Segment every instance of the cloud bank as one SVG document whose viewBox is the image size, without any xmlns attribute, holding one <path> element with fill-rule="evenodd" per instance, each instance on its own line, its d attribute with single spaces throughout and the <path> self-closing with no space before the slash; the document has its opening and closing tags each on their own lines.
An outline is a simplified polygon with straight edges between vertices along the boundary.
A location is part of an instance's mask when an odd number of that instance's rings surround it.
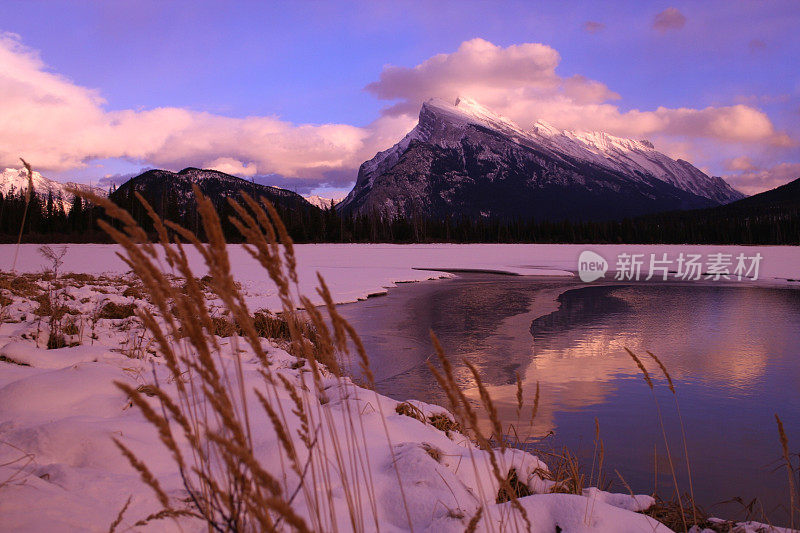
<svg viewBox="0 0 800 533">
<path fill-rule="evenodd" d="M 344 124 L 298 125 L 268 116 L 236 118 L 172 107 L 166 107 L 140 111 L 134 110 L 107 111 L 105 101 L 97 91 L 82 87 L 48 70 L 36 52 L 23 46 L 15 35 L 0 35 L 0 165 L 16 165 L 20 155 L 46 170 L 59 171 L 80 167 L 92 159 L 121 158 L 143 162 L 156 167 L 176 168 L 188 166 L 202 166 L 246 176 L 271 172 L 302 177 L 318 176 L 328 170 L 356 165 L 360 150 L 367 146 L 368 130 Z"/>
<path fill-rule="evenodd" d="M 800 163 L 782 163 L 772 166 L 764 168 L 758 168 L 748 161 L 740 162 L 740 168 L 736 168 L 734 163 L 732 170 L 744 170 L 742 172 L 725 176 L 725 179 L 733 186 L 746 194 L 753 194 L 777 187 L 795 179 L 800 178 Z"/>
<path fill-rule="evenodd" d="M 365 128 L 344 124 L 295 124 L 273 116 L 232 117 L 174 107 L 139 110 L 111 110 L 98 91 L 81 86 L 49 69 L 36 52 L 22 45 L 18 36 L 0 33 L 0 166 L 16 166 L 21 155 L 44 171 L 63 171 L 82 167 L 98 159 L 123 159 L 147 166 L 176 170 L 188 166 L 211 168 L 245 177 L 271 176 L 288 184 L 293 179 L 305 189 L 312 182 L 343 185 L 353 181 L 359 164 L 399 140 L 415 123 L 421 104 L 432 96 L 452 100 L 461 95 L 468 96 L 530 128 L 539 118 L 566 129 L 607 131 L 616 135 L 655 140 L 657 147 L 674 156 L 690 156 L 697 145 L 722 147 L 729 151 L 743 147 L 786 147 L 794 142 L 777 129 L 765 113 L 745 103 L 696 109 L 659 107 L 654 110 L 624 110 L 617 103 L 622 97 L 603 83 L 580 75 L 562 76 L 556 70 L 562 58 L 554 48 L 534 42 L 501 47 L 482 39 L 465 40 L 454 52 L 435 55 L 413 67 L 387 66 L 365 90 L 389 103 L 378 118 Z M 762 184 L 770 181 L 753 174 L 750 178 Z M 673 26 L 678 24 L 674 15 L 665 16 Z M 754 169 L 741 167 L 734 170 L 752 173 Z"/>
<path fill-rule="evenodd" d="M 621 97 L 601 82 L 578 75 L 564 77 L 555 72 L 561 58 L 556 50 L 543 44 L 520 44 L 504 48 L 482 39 L 474 39 L 465 42 L 452 54 L 439 54 L 413 67 L 388 66 L 384 68 L 379 80 L 368 85 L 366 89 L 380 99 L 400 101 L 386 109 L 385 113 L 391 116 L 416 113 L 422 103 L 433 95 L 450 100 L 464 94 L 528 127 L 541 118 L 564 129 L 601 130 L 627 137 L 673 137 L 710 139 L 723 143 L 753 143 L 782 146 L 792 142 L 786 135 L 777 131 L 766 114 L 744 104 L 700 109 L 658 107 L 655 111 L 623 110 L 611 102 Z"/>
</svg>

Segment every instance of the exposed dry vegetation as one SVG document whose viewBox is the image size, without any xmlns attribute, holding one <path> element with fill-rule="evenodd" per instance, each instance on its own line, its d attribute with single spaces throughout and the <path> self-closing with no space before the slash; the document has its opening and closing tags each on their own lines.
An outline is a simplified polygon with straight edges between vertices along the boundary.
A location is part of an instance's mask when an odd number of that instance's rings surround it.
<svg viewBox="0 0 800 533">
<path fill-rule="evenodd" d="M 455 421 L 451 417 L 444 413 L 433 413 L 426 415 L 420 408 L 409 402 L 400 402 L 395 409 L 396 413 L 402 415 L 411 417 L 421 422 L 429 424 L 444 433 L 449 437 L 452 438 L 451 432 L 457 432 L 465 435 L 466 432 L 459 422 Z"/>
<path fill-rule="evenodd" d="M 272 530 L 282 524 L 301 531 L 334 529 L 331 495 L 319 497 L 315 485 L 329 481 L 331 466 L 344 475 L 351 527 L 356 530 L 370 529 L 376 522 L 370 472 L 357 467 L 353 472 L 342 463 L 329 465 L 322 452 L 324 447 L 340 448 L 346 442 L 350 451 L 340 450 L 335 454 L 341 462 L 349 452 L 359 455 L 357 413 L 348 412 L 341 437 L 330 432 L 337 426 L 320 406 L 329 399 L 322 384 L 329 371 L 340 377 L 335 351 L 347 351 L 347 338 L 355 339 L 354 331 L 339 318 L 332 304 L 328 307 L 334 330 L 330 332 L 318 311 L 304 301 L 315 329 L 321 332 L 319 344 L 313 344 L 305 337 L 290 294 L 290 284 L 297 283 L 292 245 L 270 205 L 264 209 L 246 196 L 247 208 L 231 203 L 240 217 L 233 221 L 247 239 L 249 253 L 260 262 L 280 290 L 284 311 L 281 321 L 264 313 L 254 318 L 232 276 L 217 214 L 210 202 L 196 191 L 199 209 L 209 244 L 200 243 L 189 231 L 168 223 L 169 227 L 198 250 L 205 259 L 210 274 L 198 282 L 191 270 L 182 244 L 169 242 L 166 228 L 148 205 L 167 262 L 184 276 L 185 284 L 178 290 L 155 264 L 155 247 L 146 243 L 146 235 L 127 213 L 99 198 L 92 198 L 125 226 L 122 232 L 104 223 L 104 229 L 126 249 L 126 261 L 140 278 L 161 320 L 145 308 L 138 314 L 155 340 L 177 387 L 176 395 L 170 395 L 156 383 L 144 391 L 119 384 L 159 432 L 163 444 L 171 451 L 189 497 L 190 506 L 169 499 L 146 465 L 121 440 L 116 443 L 161 502 L 163 510 L 145 521 L 189 515 L 203 519 L 211 530 Z M 216 336 L 240 335 L 261 363 L 265 388 L 256 392 L 260 407 L 249 404 L 238 357 L 234 376 L 226 373 Z M 292 351 L 309 361 L 314 390 L 301 390 L 273 372 L 259 335 L 281 334 L 291 343 Z M 248 412 L 257 408 L 264 409 L 281 443 L 286 472 L 267 472 L 254 453 Z M 294 400 L 296 414 L 303 422 L 299 440 L 304 448 L 299 450 L 276 396 L 285 388 Z M 208 290 L 223 302 L 228 318 L 211 314 L 203 291 Z M 312 509 L 311 523 L 296 513 L 291 502 L 301 492 Z M 280 477 L 295 476 L 299 484 L 293 494 L 288 494 Z M 162 412 L 155 412 L 145 398 L 153 394 L 160 400 Z M 175 429 L 189 444 L 189 450 L 177 444 Z M 190 349 L 179 349 L 175 340 L 182 339 Z M 324 283 L 320 292 L 330 301 Z M 371 507 L 356 503 L 372 500 Z"/>
<path fill-rule="evenodd" d="M 136 305 L 132 303 L 126 304 L 119 304 L 112 302 L 107 302 L 101 309 L 99 315 L 99 319 L 109 319 L 118 320 L 128 318 L 135 315 Z"/>
<path fill-rule="evenodd" d="M 684 495 L 681 499 L 673 498 L 668 500 L 664 500 L 659 497 L 656 498 L 656 504 L 643 513 L 653 518 L 666 525 L 675 531 L 686 531 L 685 526 L 685 517 L 691 515 L 692 519 L 690 526 L 697 526 L 700 530 L 709 529 L 713 531 L 727 532 L 731 530 L 731 526 L 726 526 L 716 523 L 710 522 L 707 515 L 693 500 L 689 495 Z"/>
</svg>

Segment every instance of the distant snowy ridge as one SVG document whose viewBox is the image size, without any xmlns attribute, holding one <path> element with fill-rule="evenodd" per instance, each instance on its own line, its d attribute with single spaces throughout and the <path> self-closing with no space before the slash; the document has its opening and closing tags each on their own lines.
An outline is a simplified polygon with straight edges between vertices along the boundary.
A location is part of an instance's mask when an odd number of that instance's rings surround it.
<svg viewBox="0 0 800 533">
<path fill-rule="evenodd" d="M 76 188 L 82 190 L 89 191 L 101 196 L 106 196 L 108 191 L 90 185 L 71 182 L 62 183 L 46 178 L 37 171 L 33 171 L 32 179 L 34 191 L 44 206 L 51 194 L 55 205 L 61 205 L 65 213 L 69 213 L 73 200 L 73 195 L 65 189 L 70 188 Z M 0 193 L 5 197 L 12 193 L 16 194 L 20 192 L 24 194 L 28 186 L 28 175 L 26 169 L 5 168 L 0 174 Z"/>
<path fill-rule="evenodd" d="M 315 206 L 321 209 L 328 209 L 334 206 L 342 201 L 342 198 L 338 198 L 338 199 L 323 197 L 316 195 L 306 195 L 302 197 L 304 197 L 306 201 Z"/>
<path fill-rule="evenodd" d="M 527 130 L 469 98 L 459 97 L 454 104 L 438 99 L 429 100 L 422 106 L 418 124 L 401 141 L 362 164 L 355 187 L 341 205 L 343 211 L 376 212 L 391 216 L 418 214 L 436 215 L 517 216 L 547 215 L 551 218 L 572 218 L 573 214 L 591 214 L 588 218 L 612 218 L 616 207 L 622 217 L 666 210 L 707 207 L 731 202 L 745 197 L 720 178 L 709 176 L 684 160 L 675 160 L 660 152 L 649 141 L 620 138 L 604 132 L 581 132 L 561 130 L 543 121 L 536 122 Z M 518 204 L 509 207 L 507 200 Z"/>
</svg>

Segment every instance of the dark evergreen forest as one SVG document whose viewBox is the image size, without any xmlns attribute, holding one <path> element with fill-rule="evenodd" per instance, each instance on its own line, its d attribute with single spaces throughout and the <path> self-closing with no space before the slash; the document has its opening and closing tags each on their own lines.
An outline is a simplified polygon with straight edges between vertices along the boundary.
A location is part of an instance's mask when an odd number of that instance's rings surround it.
<svg viewBox="0 0 800 533">
<path fill-rule="evenodd" d="M 533 219 L 471 219 L 448 217 L 439 219 L 405 218 L 385 220 L 375 216 L 344 216 L 331 209 L 322 210 L 312 207 L 295 208 L 277 206 L 293 240 L 300 243 L 315 242 L 351 243 L 370 242 L 401 243 L 628 243 L 783 245 L 800 245 L 800 179 L 788 185 L 724 206 L 701 210 L 672 212 L 616 221 L 590 222 L 562 221 L 545 221 Z M 22 242 L 110 242 L 96 224 L 104 216 L 101 210 L 76 197 L 67 214 L 51 195 L 44 199 L 34 194 L 27 208 L 22 235 Z M 25 191 L 13 191 L 4 196 L 0 193 L 0 242 L 17 242 L 25 208 Z M 148 199 L 160 215 L 203 236 L 193 209 L 179 209 L 176 200 L 168 196 Z M 111 194 L 115 201 L 130 212 L 147 230 L 152 230 L 152 224 L 136 198 L 131 195 Z M 214 199 L 230 242 L 240 242 L 240 236 L 227 218 L 234 212 L 223 196 Z"/>
</svg>

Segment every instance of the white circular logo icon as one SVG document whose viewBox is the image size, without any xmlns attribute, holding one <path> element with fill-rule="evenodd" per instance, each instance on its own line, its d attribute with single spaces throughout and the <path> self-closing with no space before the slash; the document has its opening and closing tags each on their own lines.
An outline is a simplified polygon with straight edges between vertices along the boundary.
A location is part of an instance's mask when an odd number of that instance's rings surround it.
<svg viewBox="0 0 800 533">
<path fill-rule="evenodd" d="M 578 260 L 578 273 L 581 280 L 585 282 L 591 282 L 596 280 L 602 278 L 608 269 L 608 264 L 604 258 L 598 254 L 592 251 L 586 250 L 581 253 Z"/>
</svg>

